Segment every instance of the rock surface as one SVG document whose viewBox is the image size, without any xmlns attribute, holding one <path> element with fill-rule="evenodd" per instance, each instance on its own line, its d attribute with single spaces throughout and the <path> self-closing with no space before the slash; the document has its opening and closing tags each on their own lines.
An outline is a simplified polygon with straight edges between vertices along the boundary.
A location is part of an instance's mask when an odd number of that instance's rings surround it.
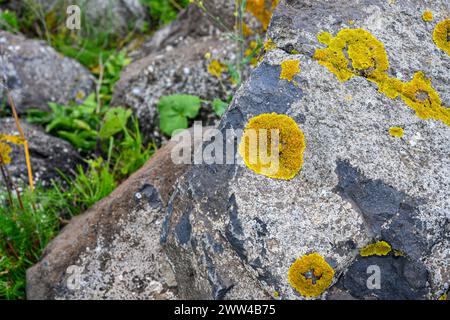
<svg viewBox="0 0 450 320">
<path fill-rule="evenodd" d="M 88 70 L 75 61 L 61 55 L 41 41 L 27 39 L 20 35 L 14 35 L 4 31 L 0 31 L 0 72 L 2 76 L 2 80 L 10 90 L 19 113 L 23 113 L 30 108 L 37 108 L 48 111 L 48 102 L 53 102 L 61 104 L 66 104 L 71 101 L 80 102 L 93 90 L 94 79 Z M 7 99 L 5 91 L 0 85 L 0 104 L 6 103 Z"/>
<path fill-rule="evenodd" d="M 160 230 L 163 217 L 177 178 L 188 169 L 188 165 L 174 164 L 171 160 L 171 153 L 178 144 L 172 141 L 159 150 L 147 164 L 114 191 L 108 198 L 103 200 L 81 216 L 74 218 L 58 237 L 49 244 L 44 253 L 42 260 L 27 272 L 27 299 L 174 299 L 177 294 L 177 284 L 169 261 L 160 244 Z M 196 146 L 202 141 L 197 141 Z"/>
<path fill-rule="evenodd" d="M 52 180 L 61 180 L 61 176 L 56 169 L 67 175 L 71 175 L 74 171 L 76 165 L 80 163 L 81 158 L 71 144 L 65 141 L 47 134 L 40 128 L 36 126 L 21 122 L 22 129 L 28 141 L 29 149 L 33 172 L 34 182 L 43 186 L 50 186 Z M 12 161 L 7 167 L 13 181 L 28 184 L 28 173 L 24 154 L 24 150 L 22 146 L 11 145 L 11 157 Z M 8 135 L 20 136 L 13 118 L 2 118 L 0 121 L 0 133 Z M 1 176 L 0 178 L 0 184 L 3 183 Z"/>
<path fill-rule="evenodd" d="M 313 57 L 316 49 L 326 47 L 315 38 L 323 30 L 334 36 L 343 28 L 363 28 L 383 43 L 390 61 L 389 75 L 408 82 L 418 70 L 432 78 L 432 84 L 445 106 L 449 106 L 450 57 L 434 45 L 431 35 L 436 22 L 443 20 L 450 9 L 447 1 L 335 1 L 281 0 L 268 31 L 278 48 L 270 51 L 239 90 L 218 128 L 223 133 L 229 130 L 237 135 L 251 117 L 274 112 L 291 116 L 303 131 L 306 142 L 303 168 L 292 180 L 276 180 L 257 174 L 241 164 L 201 164 L 175 171 L 172 180 L 163 180 L 173 169 L 170 160 L 158 156 L 110 197 L 76 220 L 48 247 L 42 261 L 28 272 L 28 297 L 33 298 L 115 297 L 134 298 L 157 298 L 152 288 L 164 296 L 186 299 L 304 299 L 288 282 L 287 271 L 296 258 L 317 251 L 335 271 L 331 286 L 318 299 L 436 299 L 450 283 L 450 138 L 450 128 L 441 121 L 421 119 L 401 98 L 390 99 L 363 76 L 355 76 L 344 83 Z M 378 240 L 387 241 L 395 251 L 385 256 L 360 257 L 359 249 Z M 281 61 L 299 59 L 301 72 L 291 82 L 280 78 Z M 70 290 L 67 285 L 69 265 L 81 266 L 81 290 Z M 366 285 L 370 266 L 379 267 L 381 288 L 373 291 Z M 152 174 L 155 161 L 166 162 L 158 175 L 168 191 L 161 191 Z M 433 10 L 435 21 L 427 24 L 420 18 L 425 10 Z M 389 135 L 389 127 L 404 127 L 404 136 L 400 138 Z M 155 209 L 155 189 L 159 190 L 164 209 Z M 152 196 L 143 197 L 145 187 Z M 136 191 L 140 198 L 152 201 L 136 201 Z M 123 278 L 110 276 L 122 273 Z M 169 283 L 176 284 L 176 292 Z M 175 186 L 171 185 L 180 174 Z M 234 146 L 237 139 L 230 138 Z"/>
<path fill-rule="evenodd" d="M 169 224 L 163 231 L 166 249 L 174 267 L 177 282 L 185 284 L 179 294 L 181 298 L 212 298 L 244 299 L 274 296 L 275 290 L 284 299 L 302 298 L 287 281 L 287 271 L 296 258 L 312 252 L 321 254 L 335 271 L 334 283 L 341 282 L 346 294 L 354 298 L 399 298 L 414 299 L 437 298 L 450 279 L 449 240 L 450 132 L 448 127 L 440 121 L 420 119 L 402 100 L 388 98 L 378 90 L 375 84 L 357 76 L 344 83 L 312 57 L 316 49 L 324 47 L 316 38 L 317 33 L 328 30 L 334 37 L 342 28 L 363 28 L 383 42 L 391 64 L 389 71 L 403 81 L 410 81 L 414 73 L 421 70 L 427 75 L 446 106 L 450 105 L 448 89 L 450 64 L 449 56 L 435 46 L 431 36 L 434 25 L 423 22 L 420 15 L 427 9 L 433 11 L 436 21 L 443 20 L 449 8 L 446 1 L 412 2 L 360 1 L 281 1 L 272 21 L 268 36 L 281 48 L 270 52 L 239 91 L 219 127 L 222 131 L 242 129 L 250 117 L 263 113 L 282 113 L 293 117 L 304 132 L 306 143 L 303 168 L 295 178 L 289 181 L 274 180 L 255 173 L 244 166 L 216 165 L 195 166 L 181 178 L 165 218 Z M 378 240 L 385 240 L 405 256 L 359 257 L 359 249 Z M 280 79 L 281 61 L 299 58 L 301 72 L 290 82 Z M 368 277 L 367 268 L 372 262 L 381 268 L 381 289 L 374 292 L 364 287 Z M 405 128 L 404 138 L 391 137 L 387 131 L 393 126 Z M 333 297 L 325 292 L 321 298 Z M 301 54 L 288 54 L 295 50 Z"/>
</svg>

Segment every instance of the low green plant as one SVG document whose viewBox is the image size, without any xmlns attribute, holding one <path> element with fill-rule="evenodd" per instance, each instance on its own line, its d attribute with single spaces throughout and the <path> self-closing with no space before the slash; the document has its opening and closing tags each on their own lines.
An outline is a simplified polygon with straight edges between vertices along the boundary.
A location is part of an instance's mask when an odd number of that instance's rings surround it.
<svg viewBox="0 0 450 320">
<path fill-rule="evenodd" d="M 38 186 L 33 193 L 26 189 L 22 194 L 20 200 L 16 197 L 13 205 L 9 204 L 4 197 L 0 193 L 0 298 L 13 299 L 21 299 L 25 298 L 25 278 L 26 270 L 34 264 L 40 257 L 43 250 L 50 240 L 57 234 L 60 224 L 58 209 L 64 205 L 53 189 L 44 190 Z M 39 203 L 36 209 L 32 209 L 35 203 Z"/>
<path fill-rule="evenodd" d="M 159 27 L 168 23 L 175 19 L 177 15 L 180 10 L 188 5 L 190 1 L 188 0 L 141 0 L 141 3 L 147 6 L 149 9 L 150 16 L 155 25 L 155 27 Z"/>
<path fill-rule="evenodd" d="M 217 98 L 211 101 L 202 100 L 199 96 L 193 95 L 176 94 L 172 95 L 161 97 L 157 105 L 160 121 L 160 130 L 166 135 L 171 136 L 176 130 L 188 128 L 189 119 L 194 119 L 199 113 L 202 102 L 206 103 L 210 103 L 214 111 L 219 117 L 223 115 L 229 103 L 223 101 Z"/>
<path fill-rule="evenodd" d="M 47 132 L 64 139 L 68 141 L 78 149 L 88 151 L 94 149 L 97 143 L 98 135 L 98 129 L 101 123 L 101 116 L 97 111 L 97 101 L 95 95 L 91 94 L 81 105 L 77 105 L 65 106 L 54 103 L 49 103 L 50 112 L 34 109 L 29 109 L 27 120 L 31 123 L 45 126 Z"/>
<path fill-rule="evenodd" d="M 14 12 L 7 10 L 3 10 L 5 11 L 0 11 L 0 30 L 5 30 L 11 32 L 18 32 L 19 30 L 19 20 L 15 12 Z"/>
<path fill-rule="evenodd" d="M 197 116 L 201 106 L 201 100 L 198 96 L 181 94 L 174 95 L 164 96 L 160 98 L 157 106 L 160 118 L 160 128 L 162 132 L 170 136 L 176 129 L 186 129 L 188 126 L 188 119 L 192 119 Z"/>
</svg>

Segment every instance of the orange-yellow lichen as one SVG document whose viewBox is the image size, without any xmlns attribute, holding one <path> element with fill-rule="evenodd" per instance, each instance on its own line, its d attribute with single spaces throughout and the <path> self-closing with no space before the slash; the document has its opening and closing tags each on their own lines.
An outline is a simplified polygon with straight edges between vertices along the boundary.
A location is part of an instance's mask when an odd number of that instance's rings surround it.
<svg viewBox="0 0 450 320">
<path fill-rule="evenodd" d="M 222 74 L 226 69 L 226 65 L 225 65 L 221 63 L 218 60 L 212 59 L 207 68 L 209 73 L 214 76 L 218 78 L 220 78 Z"/>
<path fill-rule="evenodd" d="M 390 245 L 387 242 L 383 241 L 378 241 L 378 242 L 371 244 L 367 245 L 367 246 L 360 250 L 360 255 L 365 257 L 375 255 L 380 256 L 384 256 L 388 254 L 392 249 Z"/>
<path fill-rule="evenodd" d="M 367 31 L 363 29 L 343 29 L 333 38 L 325 32 L 320 33 L 318 37 L 321 42 L 328 45 L 328 48 L 317 49 L 314 56 L 320 64 L 326 67 L 337 76 L 339 80 L 346 81 L 356 75 L 371 76 L 375 78 L 386 72 L 389 66 L 388 58 L 383 44 Z"/>
<path fill-rule="evenodd" d="M 10 164 L 11 160 L 10 156 L 11 148 L 8 144 L 0 142 L 0 165 L 5 165 Z"/>
<path fill-rule="evenodd" d="M 403 91 L 401 97 L 404 102 L 416 112 L 417 116 L 423 119 L 429 119 L 440 120 L 446 125 L 450 126 L 450 109 L 443 106 L 439 95 L 433 87 L 432 87 L 430 79 L 426 78 L 423 72 L 417 72 L 411 81 L 403 85 Z"/>
<path fill-rule="evenodd" d="M 322 32 L 317 35 L 317 37 L 318 41 L 328 46 L 333 38 L 333 36 L 328 32 Z"/>
<path fill-rule="evenodd" d="M 244 37 L 246 37 L 246 38 L 251 36 L 252 34 L 253 36 L 253 32 L 252 30 L 247 24 L 243 22 L 242 25 L 242 32 Z"/>
<path fill-rule="evenodd" d="M 294 76 L 300 72 L 300 61 L 298 60 L 286 60 L 281 63 L 281 68 L 280 79 L 285 79 L 289 81 L 293 81 Z"/>
<path fill-rule="evenodd" d="M 400 127 L 391 127 L 389 130 L 389 134 L 394 137 L 399 137 L 399 138 L 403 137 L 404 133 L 404 129 Z"/>
<path fill-rule="evenodd" d="M 273 178 L 288 180 L 293 178 L 301 169 L 303 162 L 303 154 L 306 145 L 303 133 L 293 119 L 287 115 L 273 113 L 269 114 L 261 114 L 250 119 L 245 128 L 239 147 L 239 152 L 247 167 L 257 173 Z"/>
<path fill-rule="evenodd" d="M 278 4 L 279 0 L 271 0 L 266 3 L 266 0 L 247 0 L 246 5 L 246 10 L 252 14 L 256 18 L 260 21 L 264 30 L 267 30 L 269 24 L 272 16 L 273 11 Z M 267 4 L 270 3 L 270 5 Z"/>
<path fill-rule="evenodd" d="M 449 55 L 450 55 L 450 19 L 446 19 L 446 20 L 439 22 L 436 26 L 433 33 L 433 39 L 437 47 L 444 51 Z"/>
<path fill-rule="evenodd" d="M 264 43 L 264 48 L 265 52 L 268 52 L 272 50 L 277 48 L 277 45 L 273 42 L 271 38 L 268 38 Z"/>
<path fill-rule="evenodd" d="M 432 21 L 433 19 L 433 14 L 432 12 L 427 10 L 428 11 L 425 11 L 422 15 L 422 17 L 423 21 L 428 22 Z"/>
<path fill-rule="evenodd" d="M 312 254 L 301 256 L 303 257 L 297 259 L 290 267 L 288 273 L 288 280 L 292 287 L 302 295 L 308 297 L 316 297 L 323 293 L 331 284 L 334 274 L 334 270 L 325 260 L 322 256 L 317 253 L 312 253 Z"/>
<path fill-rule="evenodd" d="M 410 82 L 405 83 L 398 79 L 389 77 L 387 71 L 389 67 L 388 57 L 383 44 L 367 31 L 362 29 L 343 29 L 334 38 L 327 32 L 318 33 L 319 42 L 326 44 L 327 48 L 317 49 L 314 55 L 315 59 L 337 76 L 340 81 L 346 81 L 355 76 L 362 76 L 378 85 L 378 89 L 388 97 L 393 99 L 400 96 L 407 105 L 414 110 L 420 118 L 438 120 L 450 126 L 450 109 L 443 106 L 439 95 L 431 85 L 431 80 L 426 78 L 423 72 L 416 72 Z M 438 38 L 443 41 L 441 34 L 445 33 L 445 37 L 449 35 L 450 26 L 450 20 L 445 20 L 449 22 L 438 27 Z"/>
</svg>

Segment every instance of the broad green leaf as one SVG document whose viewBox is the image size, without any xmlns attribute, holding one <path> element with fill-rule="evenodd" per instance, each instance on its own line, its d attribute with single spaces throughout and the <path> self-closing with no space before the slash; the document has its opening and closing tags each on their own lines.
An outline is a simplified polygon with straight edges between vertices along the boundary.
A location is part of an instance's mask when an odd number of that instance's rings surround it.
<svg viewBox="0 0 450 320">
<path fill-rule="evenodd" d="M 180 95 L 163 96 L 158 103 L 158 109 L 160 116 L 160 128 L 163 133 L 170 135 L 177 129 L 182 129 L 187 128 L 188 122 L 187 118 L 195 118 L 198 114 L 201 104 L 201 99 L 197 96 L 180 94 Z"/>
<path fill-rule="evenodd" d="M 132 113 L 131 110 L 119 107 L 109 109 L 105 115 L 104 121 L 99 133 L 100 139 L 107 139 L 121 131 L 125 128 L 129 118 L 130 118 Z"/>
<path fill-rule="evenodd" d="M 225 112 L 229 104 L 219 99 L 214 99 L 212 103 L 212 106 L 214 111 L 218 116 L 222 116 Z"/>
</svg>

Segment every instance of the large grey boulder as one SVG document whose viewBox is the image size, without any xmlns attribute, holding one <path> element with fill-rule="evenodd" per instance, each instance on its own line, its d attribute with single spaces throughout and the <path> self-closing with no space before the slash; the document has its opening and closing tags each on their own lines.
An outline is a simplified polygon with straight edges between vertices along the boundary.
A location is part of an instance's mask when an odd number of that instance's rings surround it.
<svg viewBox="0 0 450 320">
<path fill-rule="evenodd" d="M 277 296 L 287 299 L 303 298 L 288 282 L 288 271 L 294 260 L 312 252 L 320 254 L 334 270 L 331 288 L 322 294 L 321 298 L 435 299 L 447 288 L 450 280 L 450 205 L 448 195 L 450 191 L 450 131 L 447 111 L 441 113 L 442 120 L 422 119 L 399 97 L 393 99 L 378 90 L 377 85 L 362 76 L 356 75 L 346 82 L 339 81 L 336 76 L 314 58 L 315 50 L 327 47 L 315 37 L 324 30 L 335 36 L 344 28 L 364 28 L 384 44 L 390 62 L 389 75 L 408 83 L 419 70 L 432 79 L 432 86 L 440 96 L 443 106 L 450 106 L 450 57 L 434 45 L 432 35 L 435 24 L 444 19 L 449 9 L 447 1 L 413 1 L 302 1 L 280 1 L 267 35 L 278 45 L 252 73 L 250 79 L 240 89 L 219 127 L 220 131 L 242 129 L 250 118 L 265 113 L 287 114 L 295 120 L 303 132 L 306 142 L 303 169 L 291 180 L 278 180 L 257 174 L 245 166 L 219 164 L 195 166 L 181 178 L 169 205 L 162 239 L 174 267 L 181 298 L 209 298 L 246 299 Z M 396 251 L 385 256 L 360 257 L 358 249 L 380 240 L 386 241 Z M 301 72 L 290 82 L 280 78 L 282 61 L 299 59 Z M 367 286 L 371 266 L 379 267 L 381 286 L 377 291 Z M 388 134 L 389 127 L 402 126 L 406 132 L 401 139 Z M 434 12 L 435 21 L 426 23 L 422 19 L 422 13 L 427 10 Z"/>
<path fill-rule="evenodd" d="M 450 135 L 447 109 L 435 106 L 437 93 L 445 106 L 449 106 L 450 57 L 434 45 L 431 35 L 437 22 L 443 20 L 449 8 L 447 1 L 333 1 L 281 0 L 269 29 L 269 36 L 276 44 L 237 92 L 231 105 L 218 126 L 219 132 L 236 133 L 225 141 L 235 146 L 230 158 L 239 160 L 236 150 L 240 130 L 255 116 L 274 112 L 290 116 L 303 132 L 306 143 L 301 170 L 290 180 L 275 179 L 256 173 L 238 161 L 227 164 L 196 164 L 176 173 L 179 177 L 170 192 L 164 193 L 163 208 L 157 215 L 152 207 L 156 185 L 151 178 L 136 179 L 136 187 L 121 189 L 98 206 L 113 224 L 103 224 L 86 214 L 66 230 L 81 230 L 68 237 L 71 232 L 64 232 L 49 247 L 41 262 L 28 272 L 29 296 L 37 298 L 110 297 L 100 292 L 113 292 L 118 288 L 121 297 L 155 297 L 149 287 L 170 288 L 167 282 L 176 283 L 175 297 L 185 299 L 305 299 L 291 285 L 287 273 L 296 259 L 313 253 L 326 261 L 330 282 L 318 291 L 318 299 L 436 299 L 448 288 L 450 281 L 450 205 L 448 195 L 450 191 Z M 315 51 L 328 47 L 315 37 L 324 30 L 332 34 L 319 37 L 333 47 L 332 38 L 345 28 L 366 30 L 384 44 L 391 66 L 376 78 L 371 78 L 381 65 L 370 65 L 381 58 L 366 59 L 373 51 L 380 52 L 379 43 L 362 31 L 361 44 L 368 38 L 371 49 L 364 47 L 360 56 L 355 40 L 344 54 L 342 73 L 346 70 L 353 76 L 345 81 L 339 81 L 336 75 L 318 61 Z M 145 294 L 136 296 L 121 288 L 131 280 L 112 276 L 110 266 L 136 277 L 136 283 L 143 284 Z M 71 290 L 66 283 L 77 269 L 83 284 L 108 282 L 107 290 L 91 290 L 89 285 L 81 292 Z M 396 79 L 404 82 L 395 99 L 392 91 L 379 92 L 380 79 Z M 152 262 L 152 246 L 159 249 L 173 270 L 168 273 L 153 271 L 166 263 Z M 361 254 L 361 248 L 384 240 L 393 250 L 385 252 L 374 250 L 380 255 Z M 311 283 L 321 280 L 319 270 L 309 268 L 305 273 L 295 272 L 293 276 Z M 291 81 L 285 80 L 295 68 L 280 69 L 283 61 L 300 60 L 300 71 Z M 414 82 L 420 89 L 411 96 L 406 89 L 414 74 L 421 71 L 430 79 L 434 92 L 419 73 Z M 436 119 L 422 119 L 406 103 L 437 108 L 437 113 L 422 113 L 422 117 L 431 116 Z M 125 232 L 80 246 L 81 241 L 90 241 L 95 232 L 109 234 L 118 227 Z M 420 18 L 425 10 L 432 10 L 436 20 L 426 23 Z M 404 127 L 404 135 L 396 138 L 388 133 L 391 127 Z M 153 199 L 139 211 L 130 208 L 130 204 L 139 206 L 137 199 Z M 164 170 L 158 172 L 172 172 L 173 162 L 166 157 Z M 143 196 L 146 183 L 152 185 L 148 197 Z M 204 153 L 211 153 L 211 143 L 204 142 Z M 366 62 L 367 70 L 356 68 L 361 61 Z M 116 254 L 119 244 L 127 254 Z M 354 56 L 355 61 L 344 61 Z M 219 134 L 214 141 L 222 139 Z"/>
<path fill-rule="evenodd" d="M 64 57 L 52 48 L 41 41 L 27 39 L 21 35 L 14 35 L 4 31 L 0 31 L 0 72 L 2 84 L 6 85 L 10 90 L 18 112 L 23 113 L 30 108 L 38 108 L 44 110 L 49 110 L 48 103 L 53 102 L 60 104 L 66 104 L 70 102 L 81 102 L 91 93 L 94 87 L 94 79 L 88 70 L 74 60 Z M 0 86 L 0 104 L 7 103 L 7 96 L 3 86 Z"/>
<path fill-rule="evenodd" d="M 35 184 L 39 184 L 45 187 L 51 186 L 52 180 L 59 181 L 63 180 L 59 171 L 70 177 L 75 171 L 76 165 L 81 163 L 81 157 L 71 144 L 63 140 L 49 135 L 42 129 L 38 127 L 22 121 L 21 126 L 28 142 L 31 162 Z M 6 167 L 13 181 L 21 185 L 28 185 L 28 174 L 23 146 L 11 145 L 11 155 L 10 153 L 11 163 Z M 2 118 L 0 121 L 0 134 L 20 136 L 13 118 Z M 3 184 L 2 177 L 0 177 L 0 185 Z"/>
</svg>

